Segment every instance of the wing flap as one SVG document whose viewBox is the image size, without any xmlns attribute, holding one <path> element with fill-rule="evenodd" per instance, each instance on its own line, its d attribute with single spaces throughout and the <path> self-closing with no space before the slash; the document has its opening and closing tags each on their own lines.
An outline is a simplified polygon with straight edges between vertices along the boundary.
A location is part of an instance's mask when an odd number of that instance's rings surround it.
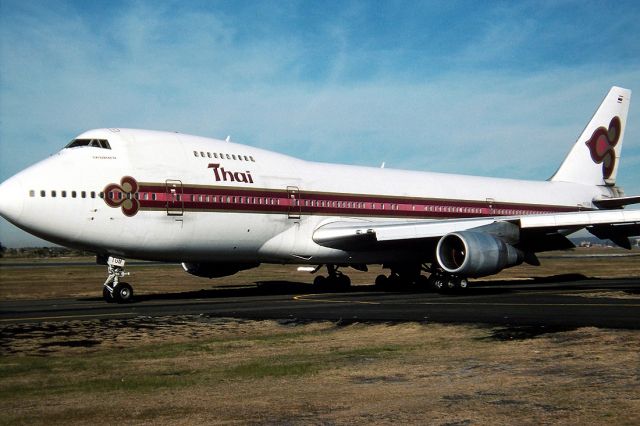
<svg viewBox="0 0 640 426">
<path fill-rule="evenodd" d="M 596 229 L 608 239 L 606 230 L 615 230 L 615 240 L 621 241 L 621 238 L 636 235 L 640 230 L 640 210 L 607 210 L 603 211 L 588 211 L 568 213 L 465 219 L 409 221 L 382 221 L 378 222 L 362 221 L 339 221 L 326 224 L 317 228 L 313 234 L 313 241 L 322 246 L 344 249 L 369 249 L 382 242 L 405 242 L 439 238 L 450 233 L 474 229 L 500 222 L 507 222 L 517 225 L 520 230 L 529 230 L 542 238 L 546 235 L 557 234 L 557 231 L 576 231 L 583 228 Z"/>
<path fill-rule="evenodd" d="M 630 224 L 640 222 L 640 210 L 630 210 L 626 211 L 620 210 L 607 210 L 603 211 L 596 211 L 565 213 L 552 214 L 532 215 L 523 216 L 518 219 L 519 223 L 521 229 L 546 228 L 563 229 L 587 227 L 591 225 L 612 224 Z"/>
</svg>

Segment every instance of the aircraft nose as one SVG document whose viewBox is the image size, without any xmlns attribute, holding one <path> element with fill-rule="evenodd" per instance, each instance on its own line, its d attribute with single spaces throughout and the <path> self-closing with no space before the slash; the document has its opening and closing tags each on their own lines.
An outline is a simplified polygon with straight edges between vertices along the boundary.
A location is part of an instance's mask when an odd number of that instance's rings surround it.
<svg viewBox="0 0 640 426">
<path fill-rule="evenodd" d="M 1 184 L 0 185 L 0 215 L 14 223 L 18 222 L 22 214 L 24 199 L 27 193 L 24 193 L 22 184 L 18 176 L 15 176 L 8 179 Z"/>
</svg>

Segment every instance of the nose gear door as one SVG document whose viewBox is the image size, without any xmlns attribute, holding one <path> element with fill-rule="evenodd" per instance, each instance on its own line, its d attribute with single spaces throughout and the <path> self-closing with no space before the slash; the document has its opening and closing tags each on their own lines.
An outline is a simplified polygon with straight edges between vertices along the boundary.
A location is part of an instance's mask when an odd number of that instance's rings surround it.
<svg viewBox="0 0 640 426">
<path fill-rule="evenodd" d="M 183 186 L 181 181 L 177 180 L 167 179 L 165 183 L 166 195 L 166 210 L 168 216 L 183 216 L 184 212 L 184 201 Z"/>
</svg>

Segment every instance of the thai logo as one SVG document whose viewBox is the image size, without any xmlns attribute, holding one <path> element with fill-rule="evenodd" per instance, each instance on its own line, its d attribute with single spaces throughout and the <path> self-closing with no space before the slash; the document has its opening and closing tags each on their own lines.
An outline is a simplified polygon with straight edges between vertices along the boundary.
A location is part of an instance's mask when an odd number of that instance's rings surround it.
<svg viewBox="0 0 640 426">
<path fill-rule="evenodd" d="M 596 129 L 586 144 L 589 149 L 592 160 L 597 164 L 602 164 L 602 171 L 604 180 L 610 178 L 615 168 L 616 161 L 614 148 L 617 144 L 619 140 L 621 132 L 621 123 L 619 117 L 615 116 L 610 121 L 608 129 L 602 126 Z"/>
<path fill-rule="evenodd" d="M 138 212 L 140 205 L 135 196 L 138 190 L 138 184 L 136 180 L 130 176 L 126 176 L 121 179 L 120 185 L 112 183 L 106 186 L 104 190 L 104 199 L 107 205 L 114 208 L 121 207 L 123 213 L 127 216 L 133 216 Z"/>
<path fill-rule="evenodd" d="M 254 182 L 250 171 L 242 172 L 236 172 L 228 171 L 218 163 L 210 163 L 207 167 L 213 169 L 214 176 L 216 181 L 218 182 L 222 181 L 227 182 L 236 182 L 249 183 L 253 184 Z"/>
</svg>

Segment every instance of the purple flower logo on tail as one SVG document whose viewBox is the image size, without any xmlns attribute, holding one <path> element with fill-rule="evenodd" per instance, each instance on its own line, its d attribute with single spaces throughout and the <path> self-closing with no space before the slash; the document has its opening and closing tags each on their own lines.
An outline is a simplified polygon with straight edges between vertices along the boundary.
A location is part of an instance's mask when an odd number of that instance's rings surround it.
<svg viewBox="0 0 640 426">
<path fill-rule="evenodd" d="M 614 148 L 618 143 L 621 132 L 621 123 L 619 117 L 615 116 L 610 121 L 608 129 L 604 127 L 600 127 L 595 130 L 586 144 L 589 149 L 592 160 L 597 164 L 602 164 L 603 179 L 610 178 L 614 170 L 616 161 Z"/>
</svg>

